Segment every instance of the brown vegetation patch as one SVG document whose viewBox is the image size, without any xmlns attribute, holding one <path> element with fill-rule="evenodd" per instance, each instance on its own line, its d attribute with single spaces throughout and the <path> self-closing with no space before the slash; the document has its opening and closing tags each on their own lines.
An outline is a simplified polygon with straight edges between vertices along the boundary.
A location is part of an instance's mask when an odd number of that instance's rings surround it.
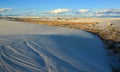
<svg viewBox="0 0 120 72">
<path fill-rule="evenodd" d="M 75 22 L 71 20 L 57 20 L 59 19 L 55 20 L 40 20 L 42 19 L 37 20 L 30 18 L 25 18 L 21 20 L 17 20 L 17 21 L 30 22 L 37 24 L 44 24 L 52 26 L 63 26 L 61 27 L 68 26 L 73 26 L 71 27 L 75 26 L 79 26 L 79 24 L 96 24 L 96 22 Z"/>
</svg>

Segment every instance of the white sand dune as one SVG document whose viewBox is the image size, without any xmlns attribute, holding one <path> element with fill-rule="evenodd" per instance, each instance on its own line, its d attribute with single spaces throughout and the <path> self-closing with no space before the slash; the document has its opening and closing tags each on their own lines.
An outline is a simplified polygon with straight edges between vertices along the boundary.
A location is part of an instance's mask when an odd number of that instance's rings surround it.
<svg viewBox="0 0 120 72">
<path fill-rule="evenodd" d="M 111 69 L 109 65 L 109 61 L 107 58 L 106 53 L 103 47 L 104 46 L 102 42 L 99 39 L 99 38 L 91 34 L 84 31 L 77 30 L 64 28 L 55 27 L 51 27 L 43 25 L 39 25 L 27 23 L 10 21 L 2 20 L 0 20 L 0 72 L 111 72 Z"/>
</svg>

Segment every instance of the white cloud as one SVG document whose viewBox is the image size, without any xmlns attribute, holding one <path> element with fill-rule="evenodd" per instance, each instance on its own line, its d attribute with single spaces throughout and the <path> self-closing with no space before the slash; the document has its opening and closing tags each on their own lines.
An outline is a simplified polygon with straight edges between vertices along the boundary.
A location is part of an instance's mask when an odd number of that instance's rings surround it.
<svg viewBox="0 0 120 72">
<path fill-rule="evenodd" d="M 87 15 L 90 17 L 92 17 L 96 14 L 91 13 Z"/>
<path fill-rule="evenodd" d="M 109 16 L 119 16 L 120 18 L 120 14 L 109 14 Z"/>
<path fill-rule="evenodd" d="M 0 8 L 0 12 L 9 11 L 7 10 L 12 10 L 12 8 Z"/>
<path fill-rule="evenodd" d="M 72 12 L 75 14 L 86 14 L 90 12 L 89 10 L 85 9 L 81 9 L 77 10 L 73 10 Z"/>
<path fill-rule="evenodd" d="M 105 14 L 97 14 L 94 16 L 100 17 L 105 16 Z"/>
<path fill-rule="evenodd" d="M 63 8 L 60 8 L 50 11 L 50 13 L 55 14 L 65 13 L 71 11 L 69 9 Z"/>
<path fill-rule="evenodd" d="M 95 12 L 95 16 L 104 17 L 120 17 L 120 9 L 103 9 L 101 10 L 96 10 Z"/>
<path fill-rule="evenodd" d="M 80 13 L 86 13 L 90 11 L 86 9 L 85 9 L 81 9 L 77 11 Z"/>
<path fill-rule="evenodd" d="M 120 9 L 101 9 L 103 10 L 98 10 L 97 9 L 96 14 L 114 14 L 112 13 L 116 14 L 120 14 Z"/>
</svg>

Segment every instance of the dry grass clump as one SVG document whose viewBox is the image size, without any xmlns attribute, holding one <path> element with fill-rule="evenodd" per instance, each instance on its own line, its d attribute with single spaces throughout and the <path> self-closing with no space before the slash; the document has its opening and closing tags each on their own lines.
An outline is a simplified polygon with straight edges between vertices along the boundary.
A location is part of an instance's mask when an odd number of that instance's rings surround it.
<svg viewBox="0 0 120 72">
<path fill-rule="evenodd" d="M 120 28 L 120 27 L 113 26 L 109 26 L 105 28 L 105 30 L 100 32 L 100 35 L 106 39 L 109 40 L 120 41 L 120 29 L 117 28 Z"/>
</svg>

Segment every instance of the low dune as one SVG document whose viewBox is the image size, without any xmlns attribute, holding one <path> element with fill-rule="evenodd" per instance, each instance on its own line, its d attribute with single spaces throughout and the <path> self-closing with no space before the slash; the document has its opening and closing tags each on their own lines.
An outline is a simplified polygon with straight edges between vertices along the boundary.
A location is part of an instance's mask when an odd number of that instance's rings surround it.
<svg viewBox="0 0 120 72">
<path fill-rule="evenodd" d="M 44 25 L 33 24 L 31 23 L 19 22 L 3 20 L 0 20 L 0 71 L 3 72 L 17 72 L 15 71 L 22 72 L 112 72 L 111 68 L 109 65 L 109 60 L 107 56 L 106 57 L 106 52 L 104 48 L 104 45 L 100 39 L 96 36 L 90 33 L 84 31 L 66 28 L 53 27 Z"/>
</svg>

